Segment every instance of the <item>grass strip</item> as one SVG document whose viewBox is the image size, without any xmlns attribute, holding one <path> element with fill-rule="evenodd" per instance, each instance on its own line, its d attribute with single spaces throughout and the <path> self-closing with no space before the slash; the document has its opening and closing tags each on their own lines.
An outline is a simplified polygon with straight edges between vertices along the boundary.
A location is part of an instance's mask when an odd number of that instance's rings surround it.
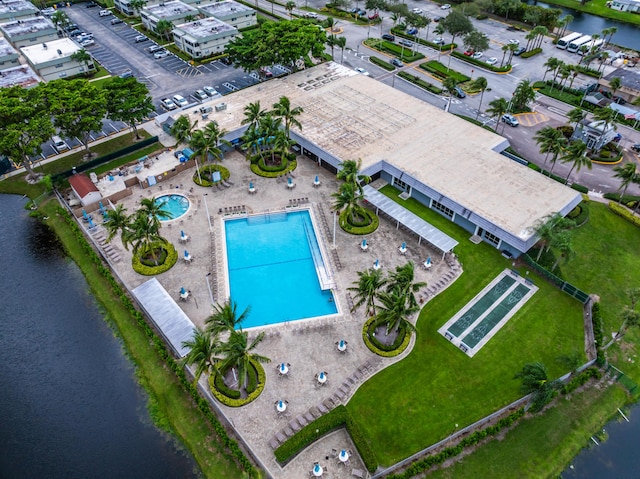
<svg viewBox="0 0 640 479">
<path fill-rule="evenodd" d="M 166 364 L 159 356 L 153 344 L 145 333 L 132 318 L 130 312 L 119 300 L 115 299 L 111 285 L 101 273 L 99 268 L 85 252 L 82 245 L 64 219 L 58 212 L 58 204 L 53 200 L 42 206 L 43 214 L 48 216 L 47 224 L 54 230 L 64 247 L 67 254 L 81 269 L 94 296 L 105 312 L 105 316 L 121 339 L 126 352 L 137 368 L 137 378 L 150 396 L 150 411 L 156 423 L 179 438 L 191 452 L 206 477 L 219 478 L 235 478 L 242 477 L 242 472 L 212 429 L 203 418 L 197 406 L 185 392 L 175 375 L 168 369 Z"/>
<path fill-rule="evenodd" d="M 549 0 L 547 3 L 566 7 L 575 10 L 592 14 L 601 17 L 612 19 L 631 24 L 640 25 L 640 15 L 628 12 L 623 12 L 607 7 L 608 0 L 591 0 L 583 4 L 574 0 Z"/>
</svg>

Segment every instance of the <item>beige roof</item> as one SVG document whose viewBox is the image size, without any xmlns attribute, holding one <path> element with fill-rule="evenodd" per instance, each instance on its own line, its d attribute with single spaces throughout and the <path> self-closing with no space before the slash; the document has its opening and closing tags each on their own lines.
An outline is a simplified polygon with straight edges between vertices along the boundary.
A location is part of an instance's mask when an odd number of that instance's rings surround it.
<svg viewBox="0 0 640 479">
<path fill-rule="evenodd" d="M 226 102 L 226 110 L 210 114 L 209 118 L 217 121 L 222 128 L 232 132 L 241 126 L 245 105 L 259 100 L 264 109 L 269 109 L 283 94 L 290 99 L 292 106 L 301 106 L 305 110 L 299 119 L 303 127 L 302 135 L 329 153 L 341 159 L 362 159 L 363 169 L 385 160 L 437 191 L 521 239 L 532 236 L 531 226 L 542 217 L 560 210 L 575 199 L 578 193 L 497 153 L 507 145 L 504 138 L 382 83 L 335 63 L 331 62 L 281 78 L 268 81 L 212 101 L 213 105 Z M 200 117 L 192 113 L 193 120 Z"/>
</svg>

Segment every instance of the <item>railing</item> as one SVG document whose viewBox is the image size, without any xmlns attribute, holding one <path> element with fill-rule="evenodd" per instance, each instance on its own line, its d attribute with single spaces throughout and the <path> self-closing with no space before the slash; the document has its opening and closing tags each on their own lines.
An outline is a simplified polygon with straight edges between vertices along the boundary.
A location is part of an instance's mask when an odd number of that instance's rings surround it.
<svg viewBox="0 0 640 479">
<path fill-rule="evenodd" d="M 332 279 L 332 275 L 328 271 L 323 259 L 318 240 L 313 233 L 309 231 L 309 227 L 306 221 L 303 221 L 303 225 L 305 233 L 307 239 L 318 277 L 321 287 L 324 290 L 332 289 L 335 285 L 335 283 Z"/>
</svg>

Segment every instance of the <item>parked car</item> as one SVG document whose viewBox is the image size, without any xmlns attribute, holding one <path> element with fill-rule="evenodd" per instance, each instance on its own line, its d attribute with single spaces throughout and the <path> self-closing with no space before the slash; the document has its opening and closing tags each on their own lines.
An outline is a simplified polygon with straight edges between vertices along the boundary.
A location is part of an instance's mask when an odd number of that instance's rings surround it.
<svg viewBox="0 0 640 479">
<path fill-rule="evenodd" d="M 358 67 L 354 69 L 354 70 L 359 73 L 366 76 L 370 76 L 370 74 L 366 69 L 359 67 Z"/>
<path fill-rule="evenodd" d="M 263 67 L 261 68 L 260 69 L 260 74 L 265 77 L 268 78 L 274 77 L 273 76 L 273 72 L 267 67 Z"/>
<path fill-rule="evenodd" d="M 526 52 L 526 48 L 524 47 L 520 47 L 514 51 L 514 55 L 516 56 L 520 56 L 521 54 Z"/>
<path fill-rule="evenodd" d="M 56 13 L 55 12 L 57 10 L 52 7 L 49 7 L 42 10 L 41 11 L 42 15 L 46 17 L 49 17 Z"/>
<path fill-rule="evenodd" d="M 136 43 L 144 42 L 150 39 L 147 36 L 143 35 L 137 35 L 134 40 L 135 40 Z"/>
<path fill-rule="evenodd" d="M 66 151 L 70 149 L 69 145 L 59 136 L 53 136 L 52 139 L 53 147 L 57 153 L 62 153 L 60 152 Z"/>
<path fill-rule="evenodd" d="M 173 96 L 173 100 L 178 107 L 185 107 L 187 104 L 188 106 L 188 101 L 182 96 L 177 94 Z"/>
<path fill-rule="evenodd" d="M 406 33 L 410 35 L 416 35 L 418 33 L 418 29 L 414 27 L 413 27 L 406 29 Z"/>
<path fill-rule="evenodd" d="M 438 16 L 434 16 L 433 18 L 433 22 L 439 23 L 442 18 L 443 17 Z"/>
<path fill-rule="evenodd" d="M 173 101 L 173 100 L 169 98 L 166 98 L 161 100 L 161 104 L 165 109 L 169 110 L 173 110 L 177 108 L 177 106 Z"/>
<path fill-rule="evenodd" d="M 444 45 L 445 43 L 443 38 L 441 37 L 436 37 L 433 42 L 434 43 L 438 45 Z"/>
<path fill-rule="evenodd" d="M 612 99 L 614 102 L 619 104 L 622 105 L 626 104 L 628 102 L 623 98 L 622 97 L 615 95 L 617 96 L 613 96 Z"/>
<path fill-rule="evenodd" d="M 162 46 L 155 44 L 157 45 L 152 45 L 152 46 L 148 48 L 149 53 L 153 53 L 152 54 L 164 49 Z"/>
<path fill-rule="evenodd" d="M 475 52 L 472 56 L 472 58 L 477 59 L 478 59 L 482 58 L 483 54 L 483 52 Z"/>
<path fill-rule="evenodd" d="M 466 94 L 460 87 L 456 86 L 452 92 L 454 96 L 458 97 L 459 98 L 466 98 Z"/>
<path fill-rule="evenodd" d="M 349 13 L 354 14 L 356 14 L 359 10 L 360 9 L 355 7 L 351 9 L 350 8 Z"/>
<path fill-rule="evenodd" d="M 84 47 L 95 45 L 95 41 L 92 39 L 85 39 L 80 41 L 79 40 L 79 44 Z"/>
<path fill-rule="evenodd" d="M 505 114 L 501 117 L 501 121 L 507 124 L 512 127 L 517 127 L 519 124 L 518 120 L 512 115 L 510 114 Z"/>
<path fill-rule="evenodd" d="M 423 10 L 419 8 L 414 8 L 410 11 L 412 11 L 412 13 L 419 14 L 423 14 Z"/>
<path fill-rule="evenodd" d="M 400 68 L 403 67 L 404 67 L 404 63 L 399 59 L 398 58 L 394 58 L 389 62 L 393 65 Z"/>
<path fill-rule="evenodd" d="M 636 152 L 640 152 L 640 143 L 636 143 L 631 146 L 631 149 Z"/>
<path fill-rule="evenodd" d="M 513 45 L 518 45 L 520 44 L 519 40 L 515 39 L 510 39 L 508 42 L 508 44 Z"/>
<path fill-rule="evenodd" d="M 496 57 L 491 57 L 485 62 L 489 65 L 495 65 L 497 62 L 498 61 Z"/>
<path fill-rule="evenodd" d="M 391 34 L 387 33 L 386 33 L 382 35 L 382 39 L 389 41 L 395 41 L 395 36 Z"/>
<path fill-rule="evenodd" d="M 367 12 L 365 10 L 361 9 L 360 8 L 357 12 L 356 11 L 357 15 L 362 17 L 367 16 Z"/>
<path fill-rule="evenodd" d="M 69 36 L 73 38 L 81 35 L 86 33 L 81 30 L 77 29 L 72 31 L 69 33 Z"/>
<path fill-rule="evenodd" d="M 466 50 L 463 54 L 466 56 L 472 56 L 474 54 L 474 50 L 470 49 L 468 50 Z"/>
<path fill-rule="evenodd" d="M 444 4 L 440 7 L 442 11 L 443 10 L 447 10 L 451 9 L 451 5 L 449 4 Z"/>
<path fill-rule="evenodd" d="M 119 18 L 115 17 L 117 18 L 114 18 L 110 21 L 111 25 L 122 24 L 123 22 L 123 20 Z"/>
<path fill-rule="evenodd" d="M 199 100 L 204 100 L 208 99 L 208 96 L 203 90 L 199 89 L 194 92 L 194 97 Z"/>
<path fill-rule="evenodd" d="M 407 47 L 413 47 L 414 43 L 408 40 L 404 39 L 399 42 L 399 43 Z"/>
<path fill-rule="evenodd" d="M 112 12 L 110 10 L 104 9 L 100 11 L 99 14 L 100 17 L 104 17 L 107 16 L 112 15 Z"/>
<path fill-rule="evenodd" d="M 203 89 L 209 97 L 215 97 L 220 96 L 220 93 L 214 88 L 210 86 L 205 86 L 201 89 Z"/>
<path fill-rule="evenodd" d="M 128 69 L 124 71 L 118 76 L 121 78 L 129 78 L 134 76 L 132 71 L 129 69 Z"/>
<path fill-rule="evenodd" d="M 306 12 L 301 15 L 305 18 L 317 19 L 318 17 L 317 13 L 313 12 Z"/>
<path fill-rule="evenodd" d="M 98 6 L 98 4 L 92 1 L 89 1 L 85 6 L 85 8 L 93 8 Z"/>
<path fill-rule="evenodd" d="M 160 59 L 165 57 L 169 55 L 169 53 L 167 50 L 163 49 L 160 50 L 153 54 L 155 59 Z"/>
<path fill-rule="evenodd" d="M 370 20 L 374 20 L 379 18 L 379 14 L 378 13 L 374 13 L 368 16 L 369 21 Z"/>
</svg>

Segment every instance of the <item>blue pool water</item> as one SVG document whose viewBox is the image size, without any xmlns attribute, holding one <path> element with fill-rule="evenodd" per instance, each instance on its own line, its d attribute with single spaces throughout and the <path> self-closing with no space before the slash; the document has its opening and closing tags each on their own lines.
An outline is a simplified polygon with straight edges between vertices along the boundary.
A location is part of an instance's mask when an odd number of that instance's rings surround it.
<svg viewBox="0 0 640 479">
<path fill-rule="evenodd" d="M 239 313 L 250 305 L 252 311 L 242 325 L 246 328 L 337 313 L 337 309 L 330 290 L 323 291 L 320 286 L 313 257 L 322 262 L 309 213 L 301 212 L 282 213 L 225 221 L 227 256 L 231 299 L 237 303 Z"/>
<path fill-rule="evenodd" d="M 184 215 L 189 210 L 190 202 L 184 195 L 172 194 L 170 195 L 163 195 L 156 198 L 155 203 L 163 206 L 163 209 L 169 212 L 171 216 L 163 221 L 168 221 L 176 219 Z"/>
</svg>

